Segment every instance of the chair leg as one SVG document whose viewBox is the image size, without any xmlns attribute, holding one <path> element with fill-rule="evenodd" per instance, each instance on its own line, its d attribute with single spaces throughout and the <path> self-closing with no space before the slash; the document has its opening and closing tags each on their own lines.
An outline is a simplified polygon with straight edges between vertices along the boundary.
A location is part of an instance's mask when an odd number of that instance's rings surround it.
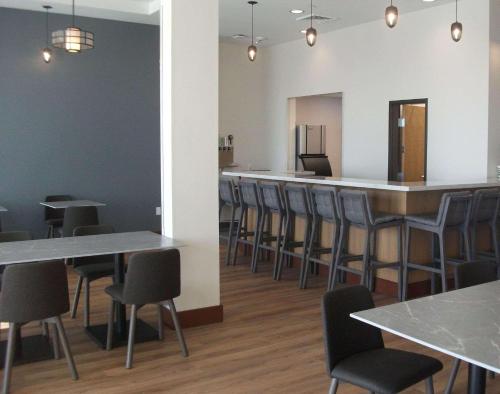
<svg viewBox="0 0 500 394">
<path fill-rule="evenodd" d="M 55 317 L 55 322 L 60 339 L 61 343 L 73 380 L 78 380 L 78 374 L 69 345 L 64 327 L 61 320 L 60 316 Z"/>
<path fill-rule="evenodd" d="M 5 357 L 4 372 L 3 385 L 2 394 L 8 394 L 10 389 L 10 384 L 12 373 L 12 366 L 15 353 L 15 344 L 18 325 L 14 323 L 10 323 L 8 333 L 8 337 L 7 348 Z"/>
<path fill-rule="evenodd" d="M 52 324 L 52 341 L 53 347 L 54 357 L 56 360 L 60 359 L 60 348 L 59 343 L 58 330 L 56 324 Z"/>
<path fill-rule="evenodd" d="M 402 301 L 406 301 L 408 297 L 408 278 L 409 280 L 408 266 L 410 259 L 411 235 L 411 228 L 408 224 L 405 227 L 405 237 L 403 257 L 403 267 L 402 282 L 403 280 L 402 287 Z"/>
<path fill-rule="evenodd" d="M 137 305 L 132 305 L 131 308 L 129 334 L 127 352 L 126 364 L 126 368 L 128 369 L 132 368 L 133 360 L 133 352 L 135 337 L 136 320 L 137 314 Z"/>
<path fill-rule="evenodd" d="M 283 266 L 285 258 L 285 253 L 287 250 L 287 244 L 289 241 L 290 236 L 291 238 L 291 220 L 288 214 L 286 216 L 284 229 L 284 233 L 282 250 L 278 264 L 275 274 L 274 280 L 280 280 L 281 278 Z"/>
<path fill-rule="evenodd" d="M 76 315 L 80 296 L 83 279 L 83 277 L 79 277 L 75 291 L 73 303 L 71 310 L 71 318 L 74 319 L 76 318 Z"/>
<path fill-rule="evenodd" d="M 84 327 L 88 327 L 90 325 L 89 320 L 89 313 L 90 305 L 89 307 L 90 301 L 90 282 L 89 278 L 84 278 L 84 292 L 85 290 L 84 299 Z"/>
<path fill-rule="evenodd" d="M 189 353 L 186 345 L 182 330 L 182 328 L 178 319 L 177 313 L 174 301 L 170 299 L 167 303 L 167 304 L 170 310 L 176 333 L 179 343 L 180 344 L 182 353 L 184 357 L 188 357 Z"/>
<path fill-rule="evenodd" d="M 339 383 L 338 379 L 334 378 L 333 380 L 332 378 L 331 384 L 329 390 L 329 394 L 336 394 L 338 387 Z"/>
<path fill-rule="evenodd" d="M 278 220 L 278 229 L 276 239 L 276 246 L 274 259 L 273 270 L 273 280 L 276 276 L 277 268 L 280 260 L 281 252 L 282 235 L 283 227 L 283 222 L 284 220 L 283 215 L 280 214 Z"/>
<path fill-rule="evenodd" d="M 367 229 L 364 248 L 363 255 L 363 269 L 360 282 L 360 285 L 364 286 L 369 288 L 368 277 L 369 277 L 368 273 L 371 271 L 370 262 L 370 231 Z"/>
<path fill-rule="evenodd" d="M 163 340 L 164 338 L 164 331 L 163 312 L 163 308 L 161 304 L 159 304 L 157 305 L 158 315 L 158 334 L 159 340 Z"/>
<path fill-rule="evenodd" d="M 229 227 L 228 239 L 227 244 L 227 248 L 225 260 L 225 266 L 229 265 L 232 248 L 233 241 L 234 235 L 233 237 L 234 227 L 234 223 L 235 219 L 236 209 L 233 205 L 231 208 L 231 221 Z"/>
<path fill-rule="evenodd" d="M 113 341 L 114 325 L 115 305 L 115 301 L 111 298 L 108 317 L 107 332 L 106 350 L 109 351 L 112 349 Z"/>
<path fill-rule="evenodd" d="M 345 244 L 346 245 L 348 229 L 346 226 L 340 226 L 340 231 L 336 254 L 334 259 L 332 262 L 334 266 L 330 266 L 328 282 L 328 286 L 327 290 L 330 291 L 334 289 L 337 281 L 337 276 L 338 268 L 341 263 L 342 255 Z"/>
<path fill-rule="evenodd" d="M 310 233 L 311 229 L 311 222 L 307 219 L 304 231 L 303 250 L 301 260 L 301 269 L 299 277 L 299 289 L 305 289 L 305 283 L 307 280 L 308 263 L 307 261 L 309 242 Z"/>
<path fill-rule="evenodd" d="M 448 382 L 446 388 L 444 392 L 446 394 L 451 394 L 453 389 L 454 384 L 458 373 L 461 361 L 458 359 L 454 359 L 453 365 L 452 368 Z"/>
<path fill-rule="evenodd" d="M 260 246 L 262 242 L 265 222 L 266 214 L 263 212 L 257 212 L 257 221 L 255 230 L 253 250 L 252 257 L 251 265 L 251 269 L 252 273 L 256 273 L 257 269 L 258 261 L 262 260 L 259 252 L 261 251 Z"/>
<path fill-rule="evenodd" d="M 426 380 L 426 394 L 434 394 L 433 378 L 432 376 L 428 378 Z"/>
<path fill-rule="evenodd" d="M 446 253 L 445 238 L 445 234 L 440 232 L 439 237 L 440 256 L 441 264 L 441 269 L 442 289 L 442 293 L 447 292 L 447 285 L 446 264 Z"/>
<path fill-rule="evenodd" d="M 241 235 L 242 228 L 244 216 L 245 216 L 245 210 L 241 205 L 240 210 L 240 214 L 237 227 L 234 243 L 234 248 L 232 260 L 232 266 L 236 265 L 236 263 L 238 252 L 238 246 Z"/>
</svg>

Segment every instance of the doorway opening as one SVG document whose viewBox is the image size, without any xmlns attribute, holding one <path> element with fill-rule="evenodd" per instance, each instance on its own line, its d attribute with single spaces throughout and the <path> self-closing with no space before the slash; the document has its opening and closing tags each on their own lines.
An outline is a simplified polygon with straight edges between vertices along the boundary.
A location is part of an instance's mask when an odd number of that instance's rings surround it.
<svg viewBox="0 0 500 394">
<path fill-rule="evenodd" d="M 410 182 L 426 181 L 427 177 L 427 139 L 428 117 L 428 99 L 416 99 L 412 100 L 391 101 L 389 104 L 389 146 L 388 169 L 388 181 Z"/>
</svg>

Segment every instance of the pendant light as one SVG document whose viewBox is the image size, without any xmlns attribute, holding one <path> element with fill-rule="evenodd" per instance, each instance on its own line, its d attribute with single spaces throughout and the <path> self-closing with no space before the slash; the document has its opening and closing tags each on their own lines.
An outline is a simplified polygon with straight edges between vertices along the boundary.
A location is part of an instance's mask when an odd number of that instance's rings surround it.
<svg viewBox="0 0 500 394">
<path fill-rule="evenodd" d="M 48 5 L 44 5 L 43 7 L 46 11 L 46 46 L 42 51 L 42 56 L 45 63 L 50 63 L 52 56 L 52 50 L 50 49 L 49 38 L 49 10 L 53 8 L 52 7 Z"/>
<path fill-rule="evenodd" d="M 252 9 L 252 24 L 251 28 L 252 30 L 251 41 L 252 39 L 251 44 L 248 48 L 248 56 L 249 60 L 253 62 L 255 60 L 257 53 L 257 48 L 255 44 L 254 37 L 254 6 L 259 3 L 256 1 L 248 1 L 248 4 L 250 4 Z"/>
<path fill-rule="evenodd" d="M 462 23 L 458 22 L 458 0 L 456 0 L 456 20 L 451 26 L 451 34 L 452 38 L 455 42 L 459 42 L 461 40 L 463 31 L 463 27 Z"/>
<path fill-rule="evenodd" d="M 90 49 L 94 49 L 94 33 L 83 30 L 76 26 L 75 21 L 75 0 L 72 0 L 72 25 L 63 30 L 56 31 L 52 33 L 52 44 L 54 47 L 63 49 L 67 52 L 72 54 L 79 53 L 84 50 Z"/>
<path fill-rule="evenodd" d="M 389 28 L 393 28 L 397 25 L 399 13 L 398 12 L 398 8 L 393 5 L 393 1 L 391 0 L 391 5 L 386 8 L 385 17 L 386 23 Z"/>
<path fill-rule="evenodd" d="M 309 46 L 312 47 L 315 45 L 317 38 L 317 31 L 313 26 L 313 4 L 312 0 L 311 0 L 310 7 L 310 26 L 306 31 L 306 41 Z"/>
</svg>

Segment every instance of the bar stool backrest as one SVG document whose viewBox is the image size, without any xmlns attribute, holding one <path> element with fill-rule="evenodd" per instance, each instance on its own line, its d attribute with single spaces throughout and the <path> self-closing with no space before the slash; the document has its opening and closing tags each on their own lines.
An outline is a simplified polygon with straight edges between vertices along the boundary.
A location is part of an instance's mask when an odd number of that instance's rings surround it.
<svg viewBox="0 0 500 394">
<path fill-rule="evenodd" d="M 56 219 L 63 219 L 64 215 L 64 209 L 55 209 L 47 207 L 45 207 L 45 220 Z M 69 201 L 73 200 L 72 196 L 67 195 L 51 195 L 53 196 L 48 196 L 45 198 L 45 202 Z"/>
<path fill-rule="evenodd" d="M 474 192 L 472 206 L 471 220 L 475 223 L 484 222 L 490 222 L 494 225 L 496 223 L 499 211 L 500 195 L 500 191 L 497 189 L 481 189 Z"/>
<path fill-rule="evenodd" d="M 371 210 L 369 204 L 368 195 L 366 191 L 346 190 L 341 190 L 338 198 L 342 223 L 348 222 L 359 225 L 366 226 L 373 222 L 371 218 Z"/>
<path fill-rule="evenodd" d="M 287 210 L 290 214 L 306 217 L 312 217 L 312 213 L 310 205 L 309 196 L 309 191 L 306 185 L 299 185 L 287 184 L 285 187 L 285 202 Z"/>
<path fill-rule="evenodd" d="M 442 197 L 438 215 L 438 223 L 442 226 L 450 226 L 454 227 L 463 226 L 468 226 L 472 205 L 472 194 L 469 192 L 453 192 L 451 193 L 444 193 Z"/>
<path fill-rule="evenodd" d="M 0 232 L 0 243 L 7 242 L 27 241 L 33 239 L 31 234 L 30 232 L 22 231 L 14 231 L 12 232 Z"/>
<path fill-rule="evenodd" d="M 258 185 L 256 181 L 247 180 L 243 180 L 239 182 L 239 191 L 241 203 L 249 207 L 256 208 L 260 207 L 258 195 Z"/>
<path fill-rule="evenodd" d="M 77 227 L 93 225 L 98 225 L 98 214 L 97 209 L 94 205 L 89 207 L 70 207 L 65 210 L 64 218 L 63 223 L 63 237 L 69 237 L 73 236 L 74 229 Z"/>
<path fill-rule="evenodd" d="M 333 187 L 313 187 L 311 190 L 311 203 L 313 214 L 320 217 L 324 220 L 337 224 L 340 222 L 340 218 L 338 206 L 338 202 L 337 189 Z"/>
<path fill-rule="evenodd" d="M 219 178 L 219 196 L 221 201 L 230 206 L 234 206 L 237 205 L 237 200 L 238 202 L 236 190 L 233 180 L 225 178 Z"/>
<path fill-rule="evenodd" d="M 497 267 L 494 262 L 486 261 L 477 261 L 475 262 L 470 262 L 461 264 L 457 266 L 457 288 L 459 289 L 492 282 L 497 280 Z"/>
<path fill-rule="evenodd" d="M 260 198 L 265 209 L 268 209 L 274 212 L 284 213 L 285 209 L 281 187 L 280 183 L 274 182 L 259 183 Z"/>
<path fill-rule="evenodd" d="M 125 280 L 123 296 L 125 304 L 133 304 L 137 305 L 152 304 L 173 299 L 179 296 L 181 291 L 180 268 L 180 255 L 178 249 L 172 249 L 163 251 L 155 252 L 137 253 L 132 255 L 129 260 Z"/>
<path fill-rule="evenodd" d="M 73 236 L 86 236 L 106 234 L 110 234 L 114 233 L 114 228 L 109 225 L 95 225 L 91 226 L 81 226 L 74 229 Z M 114 256 L 112 255 L 102 255 L 98 256 L 91 256 L 75 258 L 73 260 L 73 266 L 75 267 L 92 264 L 98 264 L 108 262 L 113 262 Z"/>
<path fill-rule="evenodd" d="M 61 315 L 69 311 L 68 286 L 66 268 L 62 261 L 41 262 L 9 265 L 4 271 L 0 296 L 0 314 L 2 321 L 16 323 L 23 323 L 45 319 Z"/>
</svg>

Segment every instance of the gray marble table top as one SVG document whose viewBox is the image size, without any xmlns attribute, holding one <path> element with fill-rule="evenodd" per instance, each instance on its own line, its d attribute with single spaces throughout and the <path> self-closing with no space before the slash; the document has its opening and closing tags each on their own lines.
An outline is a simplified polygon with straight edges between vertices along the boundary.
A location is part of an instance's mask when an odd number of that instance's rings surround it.
<svg viewBox="0 0 500 394">
<path fill-rule="evenodd" d="M 106 204 L 89 200 L 71 200 L 67 201 L 63 201 L 45 202 L 40 202 L 41 205 L 55 209 L 65 209 L 71 207 L 81 207 L 96 206 L 94 207 L 106 206 Z"/>
<path fill-rule="evenodd" d="M 386 331 L 441 352 L 500 374 L 500 281 L 490 283 L 396 304 L 351 314 L 351 317 Z"/>
<path fill-rule="evenodd" d="M 79 257 L 113 254 L 179 248 L 186 245 L 174 240 L 152 232 L 145 231 L 143 232 L 133 232 L 62 238 L 43 239 L 28 241 L 0 243 L 0 265 L 38 261 L 45 261 Z"/>
<path fill-rule="evenodd" d="M 0 212 L 7 212 L 8 211 L 5 207 L 1 206 L 0 207 Z"/>
</svg>

